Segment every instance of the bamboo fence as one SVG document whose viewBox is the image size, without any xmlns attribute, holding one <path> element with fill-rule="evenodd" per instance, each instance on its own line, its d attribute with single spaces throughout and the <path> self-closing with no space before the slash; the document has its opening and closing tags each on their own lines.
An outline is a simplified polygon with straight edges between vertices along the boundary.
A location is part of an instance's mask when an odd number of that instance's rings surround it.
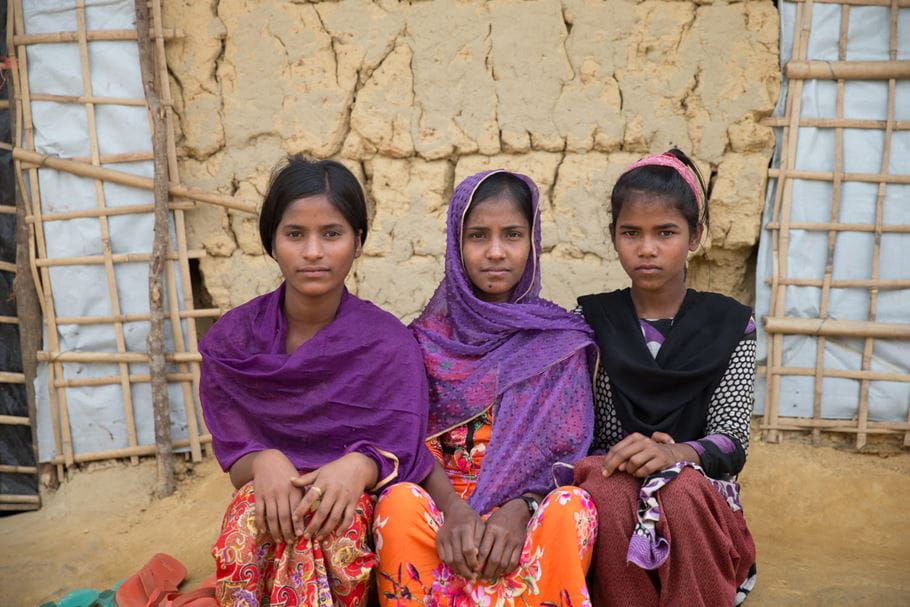
<svg viewBox="0 0 910 607">
<path fill-rule="evenodd" d="M 910 288 L 910 279 L 881 279 L 881 236 L 887 233 L 910 234 L 910 225 L 883 224 L 883 207 L 888 184 L 910 184 L 910 175 L 889 174 L 893 132 L 910 129 L 908 121 L 895 121 L 895 90 L 897 80 L 910 78 L 910 61 L 897 59 L 899 9 L 910 6 L 907 0 L 801 0 L 797 3 L 792 56 L 784 71 L 790 82 L 784 117 L 763 120 L 764 125 L 782 128 L 779 168 L 769 170 L 769 178 L 777 180 L 770 221 L 766 226 L 772 238 L 772 262 L 770 315 L 765 319 L 765 329 L 769 335 L 767 364 L 765 368 L 766 398 L 762 427 L 766 440 L 779 441 L 783 432 L 809 432 L 817 442 L 823 433 L 854 435 L 855 447 L 862 448 L 871 434 L 903 436 L 903 446 L 910 446 L 910 418 L 905 421 L 869 421 L 870 386 L 872 381 L 910 382 L 910 375 L 870 370 L 876 340 L 910 340 L 910 323 L 883 324 L 876 321 L 879 295 L 881 290 Z M 851 8 L 860 6 L 884 6 L 890 8 L 889 59 L 885 61 L 849 61 L 847 55 Z M 869 233 L 873 236 L 871 275 L 868 279 L 834 280 L 833 271 L 838 235 L 846 232 Z M 821 279 L 791 278 L 788 266 L 791 234 L 795 230 L 826 232 L 827 244 L 824 274 Z M 844 116 L 846 82 L 853 80 L 883 80 L 887 82 L 887 116 L 885 120 L 858 120 Z M 883 152 L 878 173 L 849 173 L 844 171 L 844 129 L 869 129 L 883 132 Z M 807 56 L 814 4 L 840 4 L 840 22 L 837 61 L 811 61 Z M 834 166 L 831 172 L 795 170 L 799 129 L 808 127 L 834 130 Z M 833 187 L 830 221 L 812 223 L 790 221 L 794 205 L 812 203 L 793 199 L 794 180 L 826 181 Z M 852 379 L 859 383 L 857 411 L 852 420 L 822 419 L 823 379 L 831 377 Z M 877 184 L 874 222 L 860 225 L 839 222 L 842 206 L 851 202 L 844 199 L 843 184 L 852 181 Z M 800 116 L 805 80 L 836 80 L 836 116 L 829 118 L 811 118 Z M 812 414 L 810 418 L 783 416 L 780 411 L 782 377 L 813 377 Z M 864 322 L 830 319 L 830 296 L 833 288 L 864 288 L 868 297 L 868 316 Z M 863 344 L 860 369 L 829 369 L 825 367 L 825 343 L 828 338 L 860 338 Z M 815 287 L 821 290 L 818 318 L 786 318 L 786 289 L 793 285 Z M 805 368 L 784 365 L 783 357 L 785 336 L 808 335 L 816 337 L 815 367 Z"/>
<path fill-rule="evenodd" d="M 155 204 L 110 207 L 103 184 L 114 183 L 152 192 L 155 181 L 110 167 L 122 163 L 154 160 L 150 141 L 148 151 L 105 155 L 96 126 L 96 107 L 103 105 L 149 108 L 146 99 L 94 96 L 88 43 L 93 41 L 137 41 L 137 30 L 89 30 L 86 25 L 86 0 L 74 0 L 76 31 L 34 34 L 25 31 L 22 0 L 10 1 L 8 35 L 15 103 L 15 129 L 12 150 L 17 185 L 24 208 L 24 220 L 28 227 L 29 268 L 38 294 L 46 338 L 44 350 L 37 352 L 36 359 L 47 364 L 49 407 L 58 477 L 63 477 L 63 469 L 79 463 L 126 457 L 137 463 L 139 457 L 156 454 L 155 443 L 139 444 L 136 414 L 150 415 L 150 410 L 138 412 L 132 386 L 153 381 L 149 373 L 130 372 L 130 363 L 150 364 L 148 351 L 127 351 L 124 323 L 150 320 L 150 314 L 125 314 L 122 309 L 115 268 L 124 263 L 148 262 L 152 253 L 115 253 L 111 247 L 110 217 L 154 213 Z M 166 125 L 169 210 L 176 236 L 166 253 L 165 275 L 166 317 L 173 348 L 165 357 L 172 366 L 166 381 L 180 385 L 188 437 L 172 441 L 173 448 L 188 449 L 194 462 L 201 459 L 211 439 L 204 425 L 198 400 L 199 364 L 195 319 L 220 316 L 219 309 L 195 309 L 189 261 L 205 254 L 187 247 L 185 212 L 202 203 L 255 213 L 255 205 L 223 195 L 191 188 L 179 183 L 173 107 L 164 46 L 166 40 L 183 36 L 182 30 L 163 27 L 160 0 L 150 1 L 150 39 L 154 53 L 155 85 Z M 74 447 L 68 399 L 69 390 L 119 384 L 126 429 L 127 446 L 93 452 L 78 452 Z M 36 147 L 32 103 L 37 101 L 84 106 L 90 156 L 67 158 L 42 154 Z M 51 267 L 103 265 L 106 281 L 99 289 L 110 298 L 111 314 L 101 316 L 57 316 L 52 287 Z M 30 90 L 27 47 L 40 44 L 78 44 L 83 92 L 79 95 L 52 95 Z M 64 172 L 94 182 L 96 208 L 48 214 L 43 211 L 39 172 L 46 170 Z M 87 218 L 97 220 L 102 255 L 71 257 L 50 257 L 45 230 L 48 223 Z M 107 325 L 113 328 L 112 352 L 62 352 L 60 326 L 71 325 Z M 117 374 L 79 379 L 67 378 L 64 371 L 68 363 L 116 365 Z M 0 424 L 30 424 L 29 418 L 0 418 Z M 21 374 L 2 374 L 0 381 L 25 382 Z M 12 496 L 16 506 L 33 504 L 22 496 Z M 10 495 L 0 498 L 0 509 L 8 509 Z M 17 322 L 11 318 L 0 318 L 0 322 Z"/>
</svg>

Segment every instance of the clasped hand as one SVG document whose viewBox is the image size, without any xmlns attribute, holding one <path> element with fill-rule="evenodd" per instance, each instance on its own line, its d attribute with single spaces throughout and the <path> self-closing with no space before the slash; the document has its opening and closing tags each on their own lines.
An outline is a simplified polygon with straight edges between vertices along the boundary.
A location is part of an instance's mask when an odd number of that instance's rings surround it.
<svg viewBox="0 0 910 607">
<path fill-rule="evenodd" d="M 352 522 L 356 505 L 365 488 L 374 482 L 377 471 L 374 461 L 359 453 L 349 453 L 311 472 L 300 475 L 285 455 L 271 450 L 260 453 L 253 465 L 255 496 L 256 526 L 260 532 L 267 533 L 277 540 L 291 542 L 300 536 L 320 541 L 337 529 L 349 526 Z M 307 513 L 312 513 L 309 523 L 304 526 L 304 518 Z"/>
<path fill-rule="evenodd" d="M 608 477 L 616 471 L 626 472 L 636 477 L 643 478 L 674 464 L 681 459 L 686 459 L 678 451 L 673 439 L 670 435 L 662 432 L 654 432 L 650 438 L 639 433 L 632 433 L 613 446 L 608 452 L 604 460 L 602 470 L 603 476 Z"/>
<path fill-rule="evenodd" d="M 526 505 L 520 500 L 509 501 L 484 520 L 463 500 L 454 497 L 452 505 L 445 509 L 444 522 L 437 534 L 437 549 L 440 559 L 462 577 L 474 581 L 480 578 L 493 581 L 515 569 L 518 565 L 526 537 L 529 514 Z"/>
</svg>

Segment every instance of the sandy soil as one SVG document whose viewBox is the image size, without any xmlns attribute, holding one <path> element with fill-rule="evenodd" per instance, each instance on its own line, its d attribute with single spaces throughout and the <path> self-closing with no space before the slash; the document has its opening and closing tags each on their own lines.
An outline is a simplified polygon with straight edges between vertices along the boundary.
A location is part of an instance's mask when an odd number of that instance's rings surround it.
<svg viewBox="0 0 910 607">
<path fill-rule="evenodd" d="M 755 443 L 742 478 L 746 513 L 758 546 L 759 583 L 747 604 L 755 607 L 789 605 L 811 606 L 910 605 L 910 454 L 867 455 L 796 444 L 771 445 Z M 106 588 L 139 568 L 154 552 L 166 552 L 180 559 L 189 569 L 188 588 L 210 575 L 213 566 L 209 550 L 231 491 L 229 483 L 212 460 L 182 470 L 178 493 L 164 500 L 151 499 L 155 470 L 151 460 L 135 466 L 115 463 L 77 473 L 46 500 L 43 510 L 0 518 L 0 606 L 36 605 L 78 587 Z"/>
</svg>

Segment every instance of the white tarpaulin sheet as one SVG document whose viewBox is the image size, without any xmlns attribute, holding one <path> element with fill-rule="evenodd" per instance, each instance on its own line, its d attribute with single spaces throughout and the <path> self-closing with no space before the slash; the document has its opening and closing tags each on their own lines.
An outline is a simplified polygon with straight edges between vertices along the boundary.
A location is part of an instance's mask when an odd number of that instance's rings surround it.
<svg viewBox="0 0 910 607">
<path fill-rule="evenodd" d="M 129 446 L 122 387 L 117 384 L 66 388 L 66 399 L 74 453 L 105 451 Z M 56 317 L 112 316 L 113 308 L 108 276 L 103 264 L 50 267 L 49 273 Z M 32 101 L 36 152 L 68 158 L 91 158 L 90 135 L 85 104 Z M 88 60 L 92 94 L 97 97 L 144 99 L 137 47 L 136 41 L 88 41 Z M 30 93 L 70 96 L 86 95 L 78 43 L 31 44 L 27 48 Z M 151 132 L 145 107 L 99 104 L 94 106 L 99 151 L 101 155 L 151 152 Z M 99 204 L 95 181 L 42 167 L 38 172 L 42 214 L 50 214 L 97 208 Z M 97 217 L 43 223 L 48 259 L 103 255 L 101 220 Z M 23 14 L 26 34 L 77 31 L 75 2 L 62 0 L 24 1 Z M 111 253 L 151 253 L 153 237 L 153 214 L 147 213 L 108 217 Z M 148 261 L 113 264 L 121 315 L 148 315 Z M 114 324 L 70 324 L 58 326 L 60 352 L 117 352 Z M 86 26 L 88 30 L 135 29 L 133 0 L 86 1 Z M 39 460 L 46 461 L 59 454 L 53 437 L 47 363 L 41 363 L 36 383 Z M 150 383 L 134 383 L 130 387 L 139 445 L 155 444 Z M 104 203 L 108 207 L 148 204 L 155 202 L 151 192 L 104 182 Z M 64 379 L 74 380 L 120 375 L 118 363 L 63 363 Z M 182 389 L 178 384 L 169 384 L 173 439 L 187 438 Z M 123 328 L 126 352 L 146 352 L 148 321 L 124 323 Z M 114 164 L 108 168 L 152 178 L 152 161 Z M 129 364 L 129 374 L 148 374 L 148 365 Z M 173 351 L 172 327 L 166 323 L 166 350 Z M 46 334 L 43 349 L 52 350 Z M 175 242 L 172 222 L 170 242 Z M 178 283 L 178 301 L 183 299 Z"/>
<path fill-rule="evenodd" d="M 889 60 L 890 7 L 851 6 L 846 54 L 847 61 Z M 827 231 L 791 230 L 787 256 L 788 278 L 823 279 L 827 255 Z M 833 280 L 872 279 L 873 237 L 872 232 L 838 232 L 833 263 Z M 844 173 L 881 173 L 885 130 L 848 128 L 843 131 Z M 838 60 L 841 5 L 815 3 L 813 7 L 807 60 Z M 888 81 L 848 81 L 844 88 L 844 118 L 887 120 Z M 802 127 L 799 131 L 795 170 L 832 172 L 835 168 L 835 129 Z M 832 182 L 793 180 L 791 222 L 831 222 Z M 871 381 L 869 397 L 869 419 L 887 421 L 907 420 L 910 382 Z M 875 224 L 878 183 L 843 182 L 838 221 L 842 223 Z M 828 377 L 823 380 L 822 418 L 851 419 L 857 415 L 860 380 Z M 780 380 L 779 411 L 780 416 L 812 417 L 814 377 L 783 375 Z M 884 233 L 881 238 L 880 279 L 910 279 L 910 234 Z M 836 118 L 837 82 L 832 80 L 806 80 L 800 106 L 800 117 Z M 868 321 L 870 297 L 867 288 L 833 288 L 830 293 L 828 314 L 830 319 Z M 905 340 L 875 340 L 871 371 L 910 374 L 910 343 Z M 860 370 L 864 340 L 827 337 L 824 346 L 824 369 Z M 772 233 L 765 229 L 759 246 L 756 293 L 756 311 L 759 316 L 769 315 L 771 291 L 766 281 L 772 274 Z M 910 289 L 880 290 L 875 320 L 885 323 L 910 323 Z M 787 285 L 785 317 L 814 318 L 820 317 L 821 288 Z M 886 184 L 882 220 L 884 225 L 910 225 L 910 185 Z M 787 335 L 783 339 L 783 367 L 816 367 L 816 337 Z M 892 136 L 888 174 L 910 175 L 910 131 L 894 131 Z M 791 58 L 797 5 L 781 1 L 781 65 Z M 910 9 L 899 9 L 898 59 L 910 59 Z M 910 120 L 910 81 L 897 81 L 894 120 Z M 776 184 L 770 183 L 763 220 L 766 225 L 771 218 Z M 767 363 L 767 335 L 760 330 L 758 364 Z M 766 388 L 763 375 L 759 380 L 756 409 L 764 410 Z M 776 115 L 783 116 L 788 85 L 785 81 Z M 781 135 L 779 131 L 774 166 L 780 166 Z"/>
</svg>

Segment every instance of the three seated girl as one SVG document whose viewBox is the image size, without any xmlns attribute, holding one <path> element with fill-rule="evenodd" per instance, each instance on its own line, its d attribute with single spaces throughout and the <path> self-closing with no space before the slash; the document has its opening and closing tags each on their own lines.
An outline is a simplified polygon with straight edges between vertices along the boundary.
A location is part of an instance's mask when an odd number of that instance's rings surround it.
<svg viewBox="0 0 910 607">
<path fill-rule="evenodd" d="M 202 402 L 215 453 L 237 489 L 214 548 L 221 605 L 366 605 L 374 569 L 381 605 L 730 605 L 742 600 L 754 581 L 754 547 L 739 506 L 735 476 L 745 463 L 754 376 L 754 327 L 749 309 L 724 296 L 685 289 L 686 255 L 698 248 L 708 217 L 705 189 L 695 166 L 678 150 L 640 160 L 623 174 L 613 191 L 610 237 L 631 283 L 630 289 L 582 297 L 575 315 L 540 297 L 540 212 L 537 188 L 528 177 L 504 171 L 480 172 L 457 185 L 448 208 L 445 276 L 422 315 L 407 329 L 392 316 L 346 292 L 344 281 L 367 235 L 363 190 L 340 163 L 293 158 L 273 176 L 259 219 L 263 245 L 277 261 L 285 280 L 279 288 L 226 314 L 203 339 Z M 556 482 L 574 467 L 575 485 Z"/>
</svg>

